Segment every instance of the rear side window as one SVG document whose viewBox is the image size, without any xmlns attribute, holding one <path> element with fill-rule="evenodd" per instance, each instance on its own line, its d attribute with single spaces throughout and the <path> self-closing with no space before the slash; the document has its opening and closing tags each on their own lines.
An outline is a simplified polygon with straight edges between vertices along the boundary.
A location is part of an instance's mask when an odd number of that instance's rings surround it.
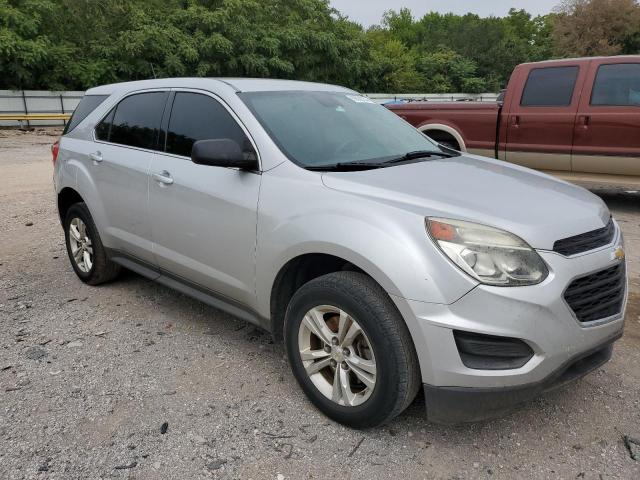
<svg viewBox="0 0 640 480">
<path fill-rule="evenodd" d="M 231 139 L 240 145 L 247 158 L 255 158 L 255 152 L 249 140 L 242 129 L 225 108 L 217 101 L 210 96 L 194 93 L 178 92 L 175 96 L 168 127 L 167 135 L 166 152 L 178 155 L 190 157 L 192 146 L 195 141 L 209 139 Z"/>
<path fill-rule="evenodd" d="M 598 69 L 593 88 L 590 105 L 603 106 L 640 106 L 640 64 L 619 64 L 601 65 Z"/>
<path fill-rule="evenodd" d="M 109 95 L 85 95 L 81 100 L 74 111 L 70 119 L 65 126 L 63 131 L 63 135 L 71 131 L 102 103 Z"/>
<path fill-rule="evenodd" d="M 122 100 L 113 111 L 108 114 L 96 128 L 96 137 L 101 140 L 128 146 L 149 149 L 156 149 L 161 120 L 168 92 L 148 92 L 129 96 Z"/>
<path fill-rule="evenodd" d="M 108 141 L 115 111 L 115 106 L 109 113 L 97 126 L 95 130 L 96 136 L 98 140 Z"/>
<path fill-rule="evenodd" d="M 531 70 L 524 89 L 521 100 L 521 106 L 570 106 L 578 72 L 578 66 L 568 66 L 566 67 L 557 67 L 539 68 Z"/>
</svg>

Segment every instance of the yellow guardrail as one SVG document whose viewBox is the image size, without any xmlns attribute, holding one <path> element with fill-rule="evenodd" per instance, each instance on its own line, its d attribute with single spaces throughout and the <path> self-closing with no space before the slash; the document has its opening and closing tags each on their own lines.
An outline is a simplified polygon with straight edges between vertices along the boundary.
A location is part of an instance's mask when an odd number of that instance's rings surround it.
<svg viewBox="0 0 640 480">
<path fill-rule="evenodd" d="M 56 114 L 34 113 L 28 114 L 0 114 L 0 121 L 26 121 L 49 120 L 69 120 L 72 114 Z"/>
</svg>

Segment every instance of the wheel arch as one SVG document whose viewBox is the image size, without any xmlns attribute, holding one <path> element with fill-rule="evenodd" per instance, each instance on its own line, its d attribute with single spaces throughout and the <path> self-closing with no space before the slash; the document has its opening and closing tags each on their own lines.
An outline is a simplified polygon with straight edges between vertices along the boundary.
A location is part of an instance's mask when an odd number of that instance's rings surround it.
<svg viewBox="0 0 640 480">
<path fill-rule="evenodd" d="M 269 302 L 272 334 L 276 340 L 281 340 L 286 310 L 291 299 L 297 290 L 306 283 L 325 274 L 341 271 L 355 271 L 360 272 L 368 276 L 382 287 L 385 291 L 389 292 L 392 281 L 379 272 L 373 272 L 371 268 L 363 267 L 364 263 L 358 259 L 348 255 L 334 253 L 323 253 L 316 251 L 296 254 L 283 263 L 271 283 L 270 298 Z M 394 291 L 396 287 L 391 287 Z"/>
<path fill-rule="evenodd" d="M 60 219 L 61 223 L 63 222 L 69 209 L 73 204 L 86 201 L 83 198 L 74 188 L 70 187 L 65 187 L 57 194 L 57 204 L 58 212 Z"/>
<path fill-rule="evenodd" d="M 458 130 L 452 126 L 440 123 L 429 123 L 418 127 L 418 130 L 428 135 L 427 131 L 428 132 L 441 132 L 452 137 L 458 144 L 460 148 L 460 151 L 465 152 L 467 151 L 465 142 L 462 136 Z"/>
</svg>

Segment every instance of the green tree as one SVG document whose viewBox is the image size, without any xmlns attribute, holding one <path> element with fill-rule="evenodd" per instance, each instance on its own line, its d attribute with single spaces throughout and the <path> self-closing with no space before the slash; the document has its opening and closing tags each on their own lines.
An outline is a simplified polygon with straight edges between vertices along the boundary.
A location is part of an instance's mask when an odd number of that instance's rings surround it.
<svg viewBox="0 0 640 480">
<path fill-rule="evenodd" d="M 45 66 L 50 64 L 52 58 L 59 49 L 47 36 L 42 33 L 49 16 L 56 8 L 54 2 L 47 0 L 22 0 L 18 1 L 0 0 L 0 70 L 6 86 L 28 88 L 37 84 Z"/>
<path fill-rule="evenodd" d="M 566 0 L 554 14 L 534 17 L 524 10 L 511 9 L 507 16 L 482 18 L 473 14 L 462 15 L 429 13 L 416 20 L 408 9 L 386 12 L 378 26 L 365 30 L 330 7 L 327 0 L 0 0 L 0 88 L 37 89 L 84 89 L 98 84 L 166 76 L 246 76 L 287 78 L 335 83 L 366 91 L 393 92 L 463 92 L 496 91 L 505 85 L 512 70 L 518 63 L 543 60 L 554 56 L 636 53 L 640 50 L 640 15 L 637 0 Z"/>
<path fill-rule="evenodd" d="M 417 68 L 423 78 L 423 91 L 434 93 L 446 93 L 453 92 L 476 93 L 484 91 L 485 87 L 485 81 L 481 78 L 476 76 L 476 65 L 470 60 L 449 49 L 442 49 L 436 52 L 423 54 L 418 61 Z"/>
<path fill-rule="evenodd" d="M 372 28 L 367 33 L 370 49 L 370 59 L 371 65 L 370 69 L 371 81 L 369 85 L 371 90 L 379 92 L 392 92 L 405 93 L 418 91 L 422 88 L 420 75 L 416 70 L 416 55 L 397 39 L 387 30 L 380 28 Z"/>
</svg>

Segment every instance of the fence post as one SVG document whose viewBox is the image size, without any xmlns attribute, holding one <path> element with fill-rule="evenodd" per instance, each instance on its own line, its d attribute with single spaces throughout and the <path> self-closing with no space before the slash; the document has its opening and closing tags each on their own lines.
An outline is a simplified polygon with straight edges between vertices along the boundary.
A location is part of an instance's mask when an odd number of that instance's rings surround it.
<svg viewBox="0 0 640 480">
<path fill-rule="evenodd" d="M 61 94 L 59 95 L 61 107 L 61 114 L 63 114 L 65 113 L 64 106 L 63 95 Z M 63 126 L 66 126 L 66 120 L 62 120 L 63 122 Z"/>
<path fill-rule="evenodd" d="M 25 92 L 26 91 L 22 90 L 22 96 L 24 108 L 24 111 L 25 115 L 28 115 L 27 101 L 26 100 Z M 27 121 L 27 126 L 28 130 L 30 127 L 30 123 L 28 119 Z"/>
</svg>

